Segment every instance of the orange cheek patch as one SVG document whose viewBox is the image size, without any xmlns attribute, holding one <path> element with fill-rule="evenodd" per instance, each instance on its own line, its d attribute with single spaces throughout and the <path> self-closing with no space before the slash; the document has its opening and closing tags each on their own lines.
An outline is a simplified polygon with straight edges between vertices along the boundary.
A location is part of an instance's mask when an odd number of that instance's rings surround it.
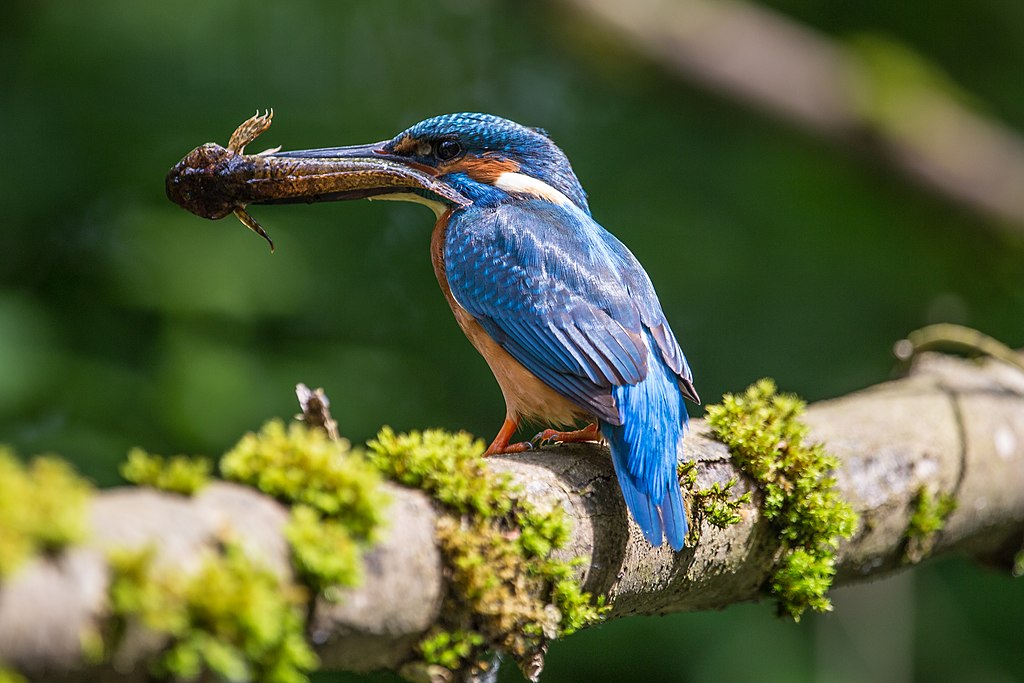
<svg viewBox="0 0 1024 683">
<path fill-rule="evenodd" d="M 511 160 L 487 156 L 473 157 L 467 156 L 441 169 L 443 174 L 461 172 L 478 182 L 489 184 L 494 184 L 498 177 L 507 172 L 515 173 L 519 171 L 520 165 L 516 162 Z"/>
</svg>

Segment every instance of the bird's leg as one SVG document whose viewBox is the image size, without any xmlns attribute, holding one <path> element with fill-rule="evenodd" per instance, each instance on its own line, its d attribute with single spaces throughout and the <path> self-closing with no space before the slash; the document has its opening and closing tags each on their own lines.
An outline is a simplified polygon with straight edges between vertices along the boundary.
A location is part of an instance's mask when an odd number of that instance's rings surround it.
<svg viewBox="0 0 1024 683">
<path fill-rule="evenodd" d="M 565 432 L 552 429 L 547 429 L 539 433 L 533 437 L 532 442 L 538 445 L 557 442 L 563 443 L 586 442 L 594 442 L 601 441 L 602 437 L 599 431 L 597 423 L 591 423 L 585 428 L 578 430 Z"/>
<path fill-rule="evenodd" d="M 518 420 L 507 417 L 498 433 L 484 454 L 485 457 L 491 455 L 524 452 L 533 449 L 533 444 L 529 442 L 510 443 L 512 437 L 515 433 L 518 427 Z"/>
</svg>

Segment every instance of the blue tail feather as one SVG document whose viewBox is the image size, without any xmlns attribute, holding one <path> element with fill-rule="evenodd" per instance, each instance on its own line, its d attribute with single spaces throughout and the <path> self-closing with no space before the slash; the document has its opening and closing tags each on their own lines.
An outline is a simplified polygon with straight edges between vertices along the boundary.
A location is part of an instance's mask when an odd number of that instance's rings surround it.
<svg viewBox="0 0 1024 683">
<path fill-rule="evenodd" d="M 662 512 L 665 523 L 665 535 L 671 547 L 677 551 L 685 545 L 685 538 L 688 532 L 688 524 L 684 505 L 679 485 L 676 483 L 669 487 L 662 504 Z"/>
<path fill-rule="evenodd" d="M 688 527 L 677 474 L 678 449 L 687 420 L 682 394 L 670 370 L 655 355 L 646 378 L 638 384 L 614 387 L 613 391 L 622 425 L 599 424 L 602 434 L 609 443 L 614 466 L 627 507 L 652 546 L 661 546 L 665 539 L 674 550 L 684 547 Z"/>
</svg>

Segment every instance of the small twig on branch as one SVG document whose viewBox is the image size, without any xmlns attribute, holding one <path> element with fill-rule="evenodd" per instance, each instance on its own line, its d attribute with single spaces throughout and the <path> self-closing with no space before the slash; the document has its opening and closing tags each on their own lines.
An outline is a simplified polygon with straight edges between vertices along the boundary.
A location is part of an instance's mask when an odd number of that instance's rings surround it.
<svg viewBox="0 0 1024 683">
<path fill-rule="evenodd" d="M 902 362 L 908 363 L 918 354 L 929 351 L 956 352 L 974 356 L 989 356 L 1024 371 L 1024 356 L 997 340 L 975 329 L 950 323 L 940 323 L 924 327 L 908 334 L 907 338 L 896 342 L 893 348 L 894 355 Z"/>
<path fill-rule="evenodd" d="M 326 432 L 330 439 L 336 441 L 340 438 L 337 421 L 332 418 L 329 408 L 330 402 L 323 389 L 310 390 L 303 382 L 296 385 L 296 396 L 303 412 L 295 417 L 310 426 L 321 428 Z"/>
</svg>

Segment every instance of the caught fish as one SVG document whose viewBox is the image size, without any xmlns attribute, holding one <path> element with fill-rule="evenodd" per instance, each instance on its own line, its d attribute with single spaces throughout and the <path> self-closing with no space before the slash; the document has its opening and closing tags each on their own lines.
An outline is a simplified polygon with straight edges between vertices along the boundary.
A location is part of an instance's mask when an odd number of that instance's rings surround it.
<svg viewBox="0 0 1024 683">
<path fill-rule="evenodd" d="M 226 147 L 209 142 L 193 150 L 171 169 L 166 178 L 166 193 L 170 200 L 200 217 L 216 220 L 233 213 L 245 226 L 265 239 L 273 252 L 274 244 L 267 232 L 245 209 L 251 204 L 307 203 L 365 198 L 408 193 L 422 193 L 441 197 L 459 206 L 469 206 L 469 200 L 448 185 L 438 181 L 431 173 L 378 157 L 368 145 L 365 156 L 353 156 L 352 148 L 332 148 L 282 153 L 278 147 L 255 154 L 245 154 L 245 148 L 270 127 L 274 113 L 270 110 L 245 121 L 234 131 Z M 338 156 L 332 156 L 332 149 L 338 149 Z"/>
</svg>

